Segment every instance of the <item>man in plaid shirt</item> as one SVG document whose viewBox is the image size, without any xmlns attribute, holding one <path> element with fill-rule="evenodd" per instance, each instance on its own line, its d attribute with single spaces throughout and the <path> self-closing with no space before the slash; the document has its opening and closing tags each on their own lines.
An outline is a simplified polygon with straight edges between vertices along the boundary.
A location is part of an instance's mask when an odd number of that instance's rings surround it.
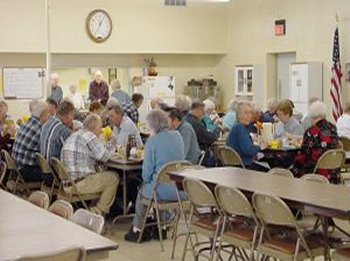
<svg viewBox="0 0 350 261">
<path fill-rule="evenodd" d="M 122 108 L 125 114 L 137 125 L 139 120 L 139 114 L 138 109 L 142 104 L 144 97 L 143 99 L 143 95 L 138 93 L 134 93 L 132 96 L 131 100 L 122 103 Z"/>
<path fill-rule="evenodd" d="M 49 116 L 48 109 L 48 105 L 44 102 L 37 102 L 32 104 L 31 112 L 31 116 L 28 121 L 22 125 L 17 135 L 14 143 L 12 152 L 12 156 L 16 163 L 18 167 L 19 171 L 23 177 L 25 181 L 38 181 L 47 180 L 47 176 L 42 173 L 36 159 L 35 153 L 40 153 L 40 137 L 42 126 L 47 120 Z"/>
<path fill-rule="evenodd" d="M 110 208 L 113 203 L 116 193 L 119 180 L 118 176 L 114 172 L 105 171 L 99 172 L 98 166 L 100 162 L 106 162 L 110 159 L 116 148 L 117 144 L 115 136 L 111 135 L 110 141 L 106 144 L 98 138 L 101 133 L 102 123 L 101 118 L 95 114 L 91 114 L 84 120 L 83 129 L 73 134 L 66 140 L 61 153 L 62 161 L 71 177 L 75 181 L 77 190 L 81 194 L 100 193 L 100 198 L 96 206 L 90 209 L 93 213 L 104 214 L 108 213 Z M 64 189 L 69 193 L 72 188 L 71 186 Z"/>
</svg>

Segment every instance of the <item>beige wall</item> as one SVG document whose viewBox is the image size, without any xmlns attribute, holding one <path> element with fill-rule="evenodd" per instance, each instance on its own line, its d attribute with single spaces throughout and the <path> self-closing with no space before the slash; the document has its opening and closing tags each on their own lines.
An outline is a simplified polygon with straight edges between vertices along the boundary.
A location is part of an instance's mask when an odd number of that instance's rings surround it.
<svg viewBox="0 0 350 261">
<path fill-rule="evenodd" d="M 335 25 L 335 14 L 338 13 L 342 62 L 350 61 L 350 0 L 249 0 L 235 0 L 230 3 L 228 26 L 228 53 L 217 68 L 216 74 L 225 86 L 231 86 L 225 90 L 226 101 L 234 96 L 233 85 L 234 77 L 233 72 L 235 65 L 258 64 L 264 66 L 264 82 L 266 87 L 258 93 L 264 101 L 275 94 L 275 68 L 273 60 L 269 53 L 286 52 L 297 52 L 297 62 L 312 61 L 323 61 L 323 89 L 325 102 L 330 105 L 329 93 L 332 44 Z M 287 34 L 282 37 L 274 37 L 274 21 L 278 19 L 286 19 Z M 350 85 L 344 83 L 343 87 L 346 98 L 350 99 Z"/>
</svg>

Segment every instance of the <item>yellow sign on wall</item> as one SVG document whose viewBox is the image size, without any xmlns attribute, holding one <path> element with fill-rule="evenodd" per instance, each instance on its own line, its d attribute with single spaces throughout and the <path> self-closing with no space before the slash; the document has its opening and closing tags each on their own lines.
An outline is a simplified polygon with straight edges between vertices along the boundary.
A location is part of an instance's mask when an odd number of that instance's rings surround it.
<svg viewBox="0 0 350 261">
<path fill-rule="evenodd" d="M 85 79 L 79 79 L 79 89 L 82 93 L 83 92 L 87 91 L 87 80 Z"/>
</svg>

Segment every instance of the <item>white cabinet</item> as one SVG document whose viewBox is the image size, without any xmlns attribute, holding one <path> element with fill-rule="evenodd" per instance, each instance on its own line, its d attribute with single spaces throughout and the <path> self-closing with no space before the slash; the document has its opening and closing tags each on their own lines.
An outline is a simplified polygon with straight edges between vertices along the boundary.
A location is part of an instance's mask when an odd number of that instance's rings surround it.
<svg viewBox="0 0 350 261">
<path fill-rule="evenodd" d="M 236 66 L 235 77 L 235 94 L 238 95 L 252 96 L 253 94 L 253 66 L 238 66 L 237 68 Z"/>
<path fill-rule="evenodd" d="M 290 66 L 290 98 L 293 102 L 296 110 L 304 114 L 308 112 L 308 100 L 313 97 L 318 97 L 321 101 L 323 97 L 322 72 L 322 62 L 309 62 L 307 63 L 292 63 Z"/>
</svg>

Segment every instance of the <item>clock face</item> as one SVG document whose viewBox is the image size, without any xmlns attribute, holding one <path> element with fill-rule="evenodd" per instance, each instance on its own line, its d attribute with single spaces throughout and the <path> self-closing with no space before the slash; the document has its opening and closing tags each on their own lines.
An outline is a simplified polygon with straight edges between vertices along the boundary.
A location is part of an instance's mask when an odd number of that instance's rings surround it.
<svg viewBox="0 0 350 261">
<path fill-rule="evenodd" d="M 107 40 L 111 34 L 112 30 L 112 21 L 110 17 L 106 11 L 102 10 L 93 10 L 89 15 L 86 21 L 86 27 L 88 34 L 93 41 L 98 42 L 103 42 Z"/>
</svg>

